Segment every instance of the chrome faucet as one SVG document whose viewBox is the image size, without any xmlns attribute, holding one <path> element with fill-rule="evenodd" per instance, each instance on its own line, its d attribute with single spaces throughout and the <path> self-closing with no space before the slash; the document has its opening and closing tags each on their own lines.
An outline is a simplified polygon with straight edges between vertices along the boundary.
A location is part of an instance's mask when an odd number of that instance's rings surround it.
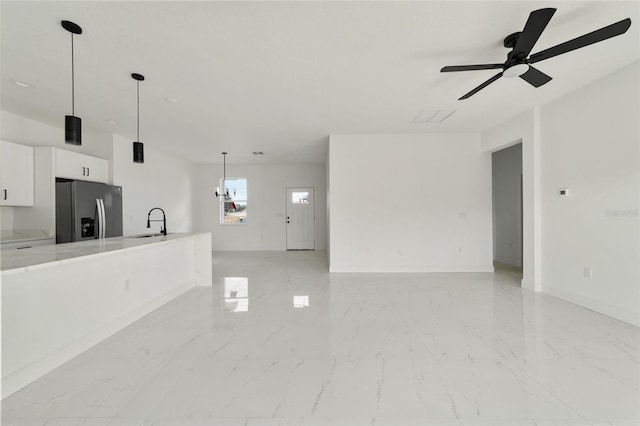
<svg viewBox="0 0 640 426">
<path fill-rule="evenodd" d="M 151 213 L 155 210 L 159 210 L 162 212 L 163 216 L 162 223 L 163 221 L 163 227 L 161 227 L 160 232 L 162 234 L 166 236 L 167 235 L 166 222 L 166 217 L 165 213 L 163 209 L 158 207 L 155 207 L 150 210 L 148 214 L 147 224 L 147 228 L 151 228 L 151 222 L 156 221 L 161 221 L 159 220 L 151 220 L 150 217 Z"/>
</svg>

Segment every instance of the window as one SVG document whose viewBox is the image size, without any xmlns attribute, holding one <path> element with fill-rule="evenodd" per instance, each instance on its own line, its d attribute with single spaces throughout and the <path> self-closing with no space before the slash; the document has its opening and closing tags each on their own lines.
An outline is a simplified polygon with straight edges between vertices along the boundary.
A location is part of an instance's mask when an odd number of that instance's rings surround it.
<svg viewBox="0 0 640 426">
<path fill-rule="evenodd" d="M 292 192 L 292 204 L 309 204 L 309 192 L 304 191 L 306 192 Z"/>
<path fill-rule="evenodd" d="M 221 224 L 247 224 L 247 179 L 241 178 L 236 178 L 230 179 L 228 178 L 222 182 L 223 194 L 229 193 L 227 195 L 223 195 L 219 198 L 221 205 Z"/>
</svg>

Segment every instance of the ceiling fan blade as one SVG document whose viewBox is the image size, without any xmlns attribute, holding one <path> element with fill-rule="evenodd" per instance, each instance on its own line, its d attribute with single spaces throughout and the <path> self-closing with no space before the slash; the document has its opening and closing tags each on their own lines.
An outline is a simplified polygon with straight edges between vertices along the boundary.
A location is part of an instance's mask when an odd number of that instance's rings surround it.
<svg viewBox="0 0 640 426">
<path fill-rule="evenodd" d="M 610 38 L 623 34 L 627 31 L 631 24 L 630 17 L 592 32 L 544 50 L 532 55 L 528 61 L 530 63 L 534 63 L 554 57 Z"/>
<path fill-rule="evenodd" d="M 519 37 L 514 49 L 511 57 L 515 60 L 520 60 L 526 58 L 531 51 L 557 9 L 553 8 L 545 8 L 531 12 L 523 30 Z"/>
<path fill-rule="evenodd" d="M 502 64 L 481 64 L 479 65 L 468 65 L 450 66 L 446 66 L 441 69 L 441 72 L 446 72 L 467 71 L 478 70 L 499 69 L 505 66 Z"/>
<path fill-rule="evenodd" d="M 490 84 L 494 82 L 500 78 L 503 74 L 502 71 L 491 78 L 464 95 L 460 98 L 457 100 L 462 100 L 466 99 L 470 97 Z"/>
<path fill-rule="evenodd" d="M 547 83 L 552 80 L 552 78 L 534 67 L 530 66 L 528 71 L 521 75 L 520 74 L 520 78 L 524 80 L 530 84 L 535 87 L 539 87 Z"/>
</svg>

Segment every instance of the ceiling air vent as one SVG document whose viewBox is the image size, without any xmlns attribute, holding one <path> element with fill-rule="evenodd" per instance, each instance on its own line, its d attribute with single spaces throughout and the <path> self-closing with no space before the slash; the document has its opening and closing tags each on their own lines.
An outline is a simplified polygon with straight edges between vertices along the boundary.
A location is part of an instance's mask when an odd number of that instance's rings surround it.
<svg viewBox="0 0 640 426">
<path fill-rule="evenodd" d="M 451 116 L 456 110 L 421 110 L 410 122 L 414 124 L 435 123 L 441 123 Z"/>
</svg>

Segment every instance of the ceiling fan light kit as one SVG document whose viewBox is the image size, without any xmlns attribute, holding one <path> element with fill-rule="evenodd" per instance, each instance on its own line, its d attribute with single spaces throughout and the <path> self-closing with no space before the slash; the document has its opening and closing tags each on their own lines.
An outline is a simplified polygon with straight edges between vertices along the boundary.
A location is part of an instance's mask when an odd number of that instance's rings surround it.
<svg viewBox="0 0 640 426">
<path fill-rule="evenodd" d="M 505 69 L 503 72 L 503 77 L 508 78 L 519 77 L 529 71 L 530 67 L 528 64 L 517 64 Z"/>
<path fill-rule="evenodd" d="M 518 32 L 511 34 L 504 39 L 504 47 L 512 49 L 507 56 L 507 60 L 502 64 L 487 64 L 446 66 L 442 68 L 440 72 L 451 72 L 502 69 L 503 70 L 458 99 L 460 100 L 467 99 L 476 93 L 502 77 L 508 78 L 519 77 L 536 88 L 548 83 L 552 78 L 531 65 L 538 62 L 623 34 L 628 30 L 631 24 L 630 18 L 628 18 L 544 50 L 529 56 L 531 51 L 549 22 L 556 11 L 556 8 L 544 8 L 531 12 L 522 32 Z"/>
<path fill-rule="evenodd" d="M 78 35 L 82 34 L 82 28 L 73 22 L 64 20 L 65 21 L 61 21 L 61 26 L 66 30 L 71 33 L 71 56 L 72 102 L 72 115 L 65 115 L 65 143 L 73 145 L 81 145 L 82 141 L 81 122 L 81 118 L 75 116 L 75 85 L 74 62 L 74 35 Z"/>
</svg>

